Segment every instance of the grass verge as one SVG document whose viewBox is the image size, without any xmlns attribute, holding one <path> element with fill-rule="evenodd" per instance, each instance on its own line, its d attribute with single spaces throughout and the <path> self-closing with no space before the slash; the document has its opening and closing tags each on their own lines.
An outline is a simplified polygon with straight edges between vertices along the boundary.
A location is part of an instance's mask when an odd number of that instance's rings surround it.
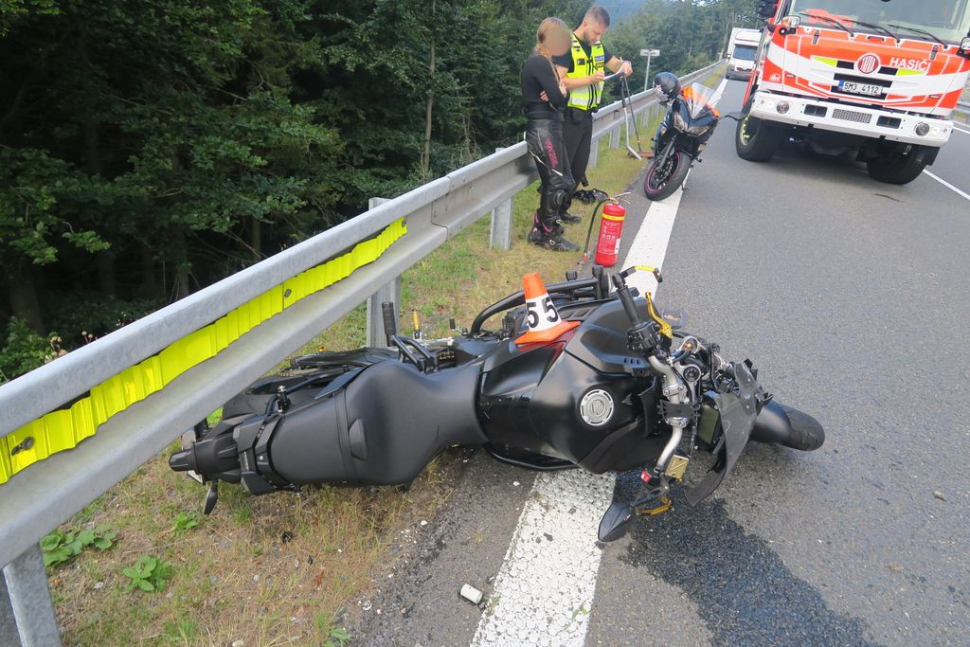
<svg viewBox="0 0 970 647">
<path fill-rule="evenodd" d="M 320 488 L 303 493 L 250 497 L 237 486 L 222 486 L 219 506 L 209 518 L 198 514 L 205 491 L 196 483 L 167 469 L 167 453 L 151 460 L 63 526 L 60 531 L 114 533 L 111 547 L 101 550 L 79 549 L 79 554 L 51 569 L 50 584 L 65 645 L 197 644 L 228 645 L 241 640 L 247 645 L 344 644 L 340 626 L 344 610 L 355 594 L 370 587 L 372 575 L 389 556 L 392 538 L 403 528 L 429 518 L 450 493 L 449 452 L 432 462 L 407 493 L 398 488 Z M 514 198 L 512 250 L 506 252 L 488 249 L 489 218 L 483 218 L 417 264 L 403 276 L 402 321 L 415 309 L 422 318 L 425 336 L 447 335 L 451 316 L 466 326 L 482 307 L 519 288 L 522 274 L 536 270 L 548 282 L 561 280 L 566 270 L 577 267 L 579 255 L 543 251 L 525 243 L 538 199 L 535 184 Z M 622 192 L 644 164 L 631 159 L 622 147 L 612 151 L 603 137 L 597 167 L 589 170 L 592 185 L 611 194 Z M 364 343 L 364 310 L 361 306 L 310 343 L 303 350 L 354 348 Z M 574 210 L 585 222 L 568 228 L 567 236 L 582 245 L 592 207 L 576 203 Z M 144 564 L 157 564 L 162 572 L 142 576 Z M 655 123 L 640 130 L 646 147 Z M 150 592 L 133 579 L 152 582 Z"/>
</svg>

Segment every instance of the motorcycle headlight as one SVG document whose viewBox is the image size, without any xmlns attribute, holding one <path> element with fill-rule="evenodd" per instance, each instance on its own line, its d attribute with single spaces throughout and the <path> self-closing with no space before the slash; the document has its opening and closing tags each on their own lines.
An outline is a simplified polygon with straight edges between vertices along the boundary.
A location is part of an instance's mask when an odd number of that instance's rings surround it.
<svg viewBox="0 0 970 647">
<path fill-rule="evenodd" d="M 695 136 L 701 136 L 705 134 L 710 129 L 711 125 L 702 125 L 691 127 L 688 131 L 689 134 Z"/>
<path fill-rule="evenodd" d="M 675 129 L 682 132 L 687 130 L 687 125 L 684 119 L 679 112 L 675 112 L 673 116 L 673 124 Z"/>
</svg>

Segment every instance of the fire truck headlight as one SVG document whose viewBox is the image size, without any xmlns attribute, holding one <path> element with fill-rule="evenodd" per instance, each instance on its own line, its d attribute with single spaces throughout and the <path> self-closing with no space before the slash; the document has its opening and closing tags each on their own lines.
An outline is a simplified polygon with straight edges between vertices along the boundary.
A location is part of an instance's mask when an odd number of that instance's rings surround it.
<svg viewBox="0 0 970 647">
<path fill-rule="evenodd" d="M 914 130 L 917 135 L 921 137 L 925 136 L 929 133 L 930 129 L 929 123 L 921 122 L 916 125 Z"/>
<path fill-rule="evenodd" d="M 779 101 L 776 106 L 776 110 L 779 114 L 784 115 L 788 113 L 790 109 L 790 104 L 786 101 Z"/>
</svg>

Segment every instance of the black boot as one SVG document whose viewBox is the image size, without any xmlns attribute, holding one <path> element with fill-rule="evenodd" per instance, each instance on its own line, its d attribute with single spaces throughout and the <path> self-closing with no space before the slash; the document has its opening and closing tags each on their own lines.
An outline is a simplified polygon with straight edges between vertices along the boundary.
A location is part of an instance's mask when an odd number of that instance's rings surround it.
<svg viewBox="0 0 970 647">
<path fill-rule="evenodd" d="M 535 217 L 534 226 L 528 237 L 529 242 L 545 249 L 556 251 L 570 252 L 579 250 L 579 246 L 566 239 L 562 236 L 563 230 L 562 226 L 557 222 L 552 225 L 548 225 L 539 220 L 537 212 Z"/>
</svg>

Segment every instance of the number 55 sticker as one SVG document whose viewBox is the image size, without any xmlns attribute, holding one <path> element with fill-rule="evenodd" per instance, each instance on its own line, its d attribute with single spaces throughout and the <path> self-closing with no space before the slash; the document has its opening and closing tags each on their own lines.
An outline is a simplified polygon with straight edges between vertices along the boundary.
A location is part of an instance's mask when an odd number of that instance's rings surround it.
<svg viewBox="0 0 970 647">
<path fill-rule="evenodd" d="M 530 299 L 526 301 L 527 311 L 528 312 L 527 319 L 528 327 L 533 330 L 544 330 L 552 327 L 560 323 L 561 319 L 549 296 L 545 295 L 538 299 Z"/>
</svg>

